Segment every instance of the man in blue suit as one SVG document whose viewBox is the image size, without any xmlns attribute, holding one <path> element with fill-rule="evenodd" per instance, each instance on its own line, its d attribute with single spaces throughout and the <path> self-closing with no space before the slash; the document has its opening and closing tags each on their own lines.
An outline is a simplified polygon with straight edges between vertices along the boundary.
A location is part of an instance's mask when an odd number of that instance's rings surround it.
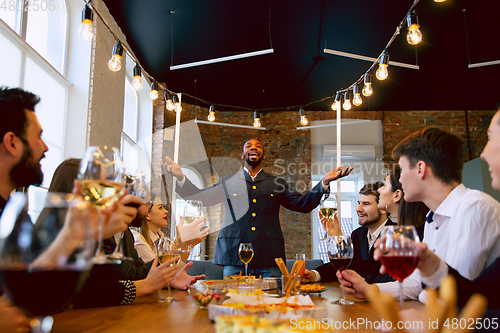
<svg viewBox="0 0 500 333">
<path fill-rule="evenodd" d="M 213 263 L 224 266 L 224 276 L 233 275 L 243 271 L 243 266 L 238 256 L 238 248 L 240 243 L 252 243 L 254 251 L 254 257 L 249 264 L 249 273 L 254 275 L 271 276 L 279 276 L 280 272 L 275 263 L 274 259 L 280 257 L 285 260 L 284 239 L 279 220 L 279 210 L 281 206 L 294 211 L 306 213 L 314 209 L 319 203 L 321 198 L 329 189 L 329 182 L 345 176 L 352 172 L 352 166 L 345 169 L 341 167 L 329 172 L 321 182 L 308 192 L 303 195 L 289 188 L 284 179 L 267 174 L 262 168 L 262 162 L 265 158 L 264 148 L 260 140 L 252 139 L 245 143 L 241 157 L 244 161 L 244 170 L 234 176 L 224 176 L 218 183 L 211 187 L 200 190 L 183 175 L 179 165 L 167 157 L 167 171 L 177 178 L 177 193 L 185 199 L 201 200 L 204 206 L 209 206 L 224 202 L 225 206 L 225 217 L 217 241 Z"/>
</svg>

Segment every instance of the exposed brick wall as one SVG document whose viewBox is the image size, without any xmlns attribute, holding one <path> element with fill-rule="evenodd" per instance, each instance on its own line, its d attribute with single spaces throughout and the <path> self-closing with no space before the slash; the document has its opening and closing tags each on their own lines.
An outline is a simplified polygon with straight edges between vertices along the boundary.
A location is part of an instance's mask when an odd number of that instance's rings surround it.
<svg viewBox="0 0 500 333">
<path fill-rule="evenodd" d="M 243 143 L 251 138 L 257 138 L 265 144 L 266 158 L 263 163 L 263 167 L 268 173 L 285 177 L 289 185 L 303 193 L 311 182 L 311 142 L 309 130 L 296 130 L 298 119 L 296 110 L 261 114 L 261 119 L 266 131 L 200 124 L 198 126 L 202 136 L 207 156 L 214 161 L 213 165 L 221 176 L 237 172 L 242 163 L 217 164 L 215 157 L 230 157 L 240 159 Z M 391 152 L 393 147 L 407 135 L 425 126 L 434 125 L 458 134 L 467 140 L 467 130 L 464 111 L 418 111 L 400 112 L 396 111 L 386 112 L 349 111 L 342 114 L 342 118 L 359 119 L 382 120 L 384 145 L 384 161 L 391 163 Z M 302 252 L 311 257 L 311 222 L 309 214 L 295 213 L 282 208 L 280 218 L 285 240 L 287 258 L 293 258 L 295 253 Z M 478 157 L 487 140 L 486 130 L 495 111 L 468 111 L 467 115 L 472 159 Z M 251 125 L 253 121 L 253 112 L 217 112 L 217 121 L 228 123 Z M 336 112 L 332 111 L 308 112 L 309 120 L 336 119 Z M 183 103 L 182 122 L 194 119 L 194 106 Z M 207 248 L 207 252 L 212 258 L 217 232 L 210 236 Z M 165 115 L 165 128 L 175 124 L 175 114 L 168 111 Z M 207 108 L 196 107 L 198 119 L 206 120 Z M 290 170 L 283 172 L 283 168 Z"/>
</svg>

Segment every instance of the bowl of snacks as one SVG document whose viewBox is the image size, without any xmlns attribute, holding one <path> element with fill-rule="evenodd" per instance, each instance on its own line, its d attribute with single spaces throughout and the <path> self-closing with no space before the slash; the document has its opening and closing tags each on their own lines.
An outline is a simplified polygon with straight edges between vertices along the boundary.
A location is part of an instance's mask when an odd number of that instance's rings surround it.
<svg viewBox="0 0 500 333">
<path fill-rule="evenodd" d="M 227 292 L 227 287 L 224 285 L 211 285 L 195 284 L 189 286 L 189 292 L 193 301 L 197 304 L 200 309 L 207 309 L 209 304 L 222 304 L 226 296 Z"/>
</svg>

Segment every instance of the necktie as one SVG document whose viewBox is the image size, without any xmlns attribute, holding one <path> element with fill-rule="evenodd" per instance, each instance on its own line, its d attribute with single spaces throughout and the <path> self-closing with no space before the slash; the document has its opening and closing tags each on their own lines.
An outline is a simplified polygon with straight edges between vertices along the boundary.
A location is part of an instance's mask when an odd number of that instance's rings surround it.
<svg viewBox="0 0 500 333">
<path fill-rule="evenodd" d="M 430 211 L 426 217 L 426 222 L 429 223 L 433 222 L 433 218 L 434 212 L 432 211 Z"/>
</svg>

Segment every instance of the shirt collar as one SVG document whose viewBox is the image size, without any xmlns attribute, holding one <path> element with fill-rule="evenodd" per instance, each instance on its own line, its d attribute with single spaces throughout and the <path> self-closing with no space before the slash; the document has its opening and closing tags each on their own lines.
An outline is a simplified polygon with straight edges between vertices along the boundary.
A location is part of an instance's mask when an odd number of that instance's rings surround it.
<svg viewBox="0 0 500 333">
<path fill-rule="evenodd" d="M 370 247 L 371 248 L 373 244 L 380 234 L 383 228 L 386 224 L 388 220 L 387 218 L 384 223 L 383 223 L 377 228 L 373 234 L 368 229 L 368 239 Z"/>
<path fill-rule="evenodd" d="M 245 165 L 243 168 L 251 178 L 253 182 L 258 175 L 263 169 L 262 167 L 260 170 L 254 175 L 256 176 L 251 176 L 250 172 L 249 171 Z"/>
<path fill-rule="evenodd" d="M 454 188 L 448 195 L 442 203 L 437 208 L 434 213 L 434 220 L 438 215 L 441 216 L 450 217 L 456 211 L 456 207 L 460 197 L 466 193 L 467 189 L 463 184 L 460 184 Z"/>
</svg>

